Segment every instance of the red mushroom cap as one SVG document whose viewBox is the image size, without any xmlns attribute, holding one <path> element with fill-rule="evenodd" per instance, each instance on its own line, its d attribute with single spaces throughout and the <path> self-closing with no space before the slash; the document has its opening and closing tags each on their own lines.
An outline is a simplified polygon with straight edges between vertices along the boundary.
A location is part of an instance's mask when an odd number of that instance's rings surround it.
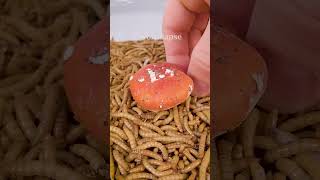
<svg viewBox="0 0 320 180">
<path fill-rule="evenodd" d="M 144 109 L 156 112 L 162 110 L 166 110 L 171 108 L 185 101 L 190 95 L 193 89 L 193 82 L 191 78 L 187 75 L 176 65 L 168 63 L 158 63 L 154 64 L 150 64 L 142 68 L 133 75 L 130 79 L 129 83 L 132 96 L 139 106 L 140 105 Z"/>
</svg>

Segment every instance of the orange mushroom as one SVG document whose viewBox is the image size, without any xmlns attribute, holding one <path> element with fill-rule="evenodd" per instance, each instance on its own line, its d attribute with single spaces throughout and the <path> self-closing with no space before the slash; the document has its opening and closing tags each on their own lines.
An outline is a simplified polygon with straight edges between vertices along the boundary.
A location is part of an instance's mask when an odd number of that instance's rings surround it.
<svg viewBox="0 0 320 180">
<path fill-rule="evenodd" d="M 133 75 L 130 79 L 129 83 L 132 96 L 139 106 L 140 105 L 144 109 L 156 112 L 169 109 L 185 101 L 190 95 L 193 89 L 193 82 L 191 78 L 187 75 L 176 65 L 168 63 L 158 63 L 154 64 L 150 64 L 142 68 Z"/>
<path fill-rule="evenodd" d="M 107 142 L 107 133 L 108 127 L 105 123 L 107 122 L 107 93 L 108 95 L 107 86 L 107 74 L 108 68 L 106 63 L 107 57 L 107 36 L 106 37 L 107 29 L 107 18 L 105 18 L 89 30 L 89 32 L 78 40 L 73 47 L 68 48 L 66 52 L 66 61 L 64 65 L 64 85 L 71 108 L 77 120 L 92 134 L 98 139 L 103 142 Z"/>
<path fill-rule="evenodd" d="M 255 49 L 232 34 L 223 29 L 215 27 L 213 35 L 213 54 L 214 58 L 213 81 L 214 109 L 214 122 L 216 135 L 229 131 L 240 125 L 243 120 L 245 119 L 255 106 L 266 89 L 267 81 L 267 68 L 264 60 Z"/>
</svg>

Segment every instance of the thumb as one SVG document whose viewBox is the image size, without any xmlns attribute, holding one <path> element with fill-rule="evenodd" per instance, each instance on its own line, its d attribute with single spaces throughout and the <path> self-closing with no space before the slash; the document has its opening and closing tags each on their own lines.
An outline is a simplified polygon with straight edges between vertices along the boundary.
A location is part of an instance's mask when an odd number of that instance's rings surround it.
<svg viewBox="0 0 320 180">
<path fill-rule="evenodd" d="M 193 95 L 201 97 L 202 96 L 206 96 L 210 94 L 210 20 L 205 30 L 205 31 L 195 47 L 194 48 L 191 55 L 190 63 L 188 69 L 188 73 L 193 80 L 194 82 L 194 86 Z"/>
</svg>

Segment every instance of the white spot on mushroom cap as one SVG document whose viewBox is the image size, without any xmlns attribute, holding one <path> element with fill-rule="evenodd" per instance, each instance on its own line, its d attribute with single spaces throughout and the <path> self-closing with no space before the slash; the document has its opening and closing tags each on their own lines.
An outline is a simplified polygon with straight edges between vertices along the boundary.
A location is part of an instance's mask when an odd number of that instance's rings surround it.
<svg viewBox="0 0 320 180">
<path fill-rule="evenodd" d="M 72 56 L 74 51 L 74 47 L 72 46 L 68 46 L 65 51 L 63 56 L 63 60 L 66 61 Z"/>
<path fill-rule="evenodd" d="M 133 78 L 132 74 L 129 78 L 130 82 Z"/>
<path fill-rule="evenodd" d="M 165 77 L 165 75 L 164 74 L 160 74 L 159 77 L 161 79 Z"/>
<path fill-rule="evenodd" d="M 158 80 L 156 77 L 156 73 L 152 70 L 148 68 L 147 71 L 149 75 L 151 83 L 152 83 Z"/>
<path fill-rule="evenodd" d="M 174 71 L 170 69 L 166 69 L 165 72 L 165 74 L 170 74 L 171 77 L 174 76 Z"/>
<path fill-rule="evenodd" d="M 144 81 L 144 77 L 143 77 L 139 79 L 138 78 L 138 82 L 143 82 Z"/>
</svg>

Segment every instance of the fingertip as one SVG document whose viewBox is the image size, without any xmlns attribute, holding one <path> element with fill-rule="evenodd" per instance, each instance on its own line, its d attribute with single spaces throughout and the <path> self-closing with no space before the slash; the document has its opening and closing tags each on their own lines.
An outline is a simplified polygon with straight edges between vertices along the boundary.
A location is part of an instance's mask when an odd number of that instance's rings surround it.
<svg viewBox="0 0 320 180">
<path fill-rule="evenodd" d="M 194 89 L 192 93 L 192 95 L 199 97 L 209 96 L 210 94 L 210 84 L 206 83 L 207 82 L 197 81 L 198 80 L 194 81 Z"/>
</svg>

